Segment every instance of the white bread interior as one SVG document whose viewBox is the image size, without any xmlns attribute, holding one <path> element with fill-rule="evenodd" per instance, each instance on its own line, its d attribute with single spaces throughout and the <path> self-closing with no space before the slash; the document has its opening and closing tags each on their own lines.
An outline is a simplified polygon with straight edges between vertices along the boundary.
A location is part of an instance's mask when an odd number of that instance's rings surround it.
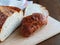
<svg viewBox="0 0 60 45">
<path fill-rule="evenodd" d="M 0 41 L 4 41 L 15 29 L 19 26 L 21 21 L 23 18 L 23 11 L 21 9 L 20 12 L 17 11 L 12 14 L 12 15 L 7 18 L 5 22 L 2 26 L 0 34 Z"/>
<path fill-rule="evenodd" d="M 39 4 L 33 3 L 35 4 L 28 5 L 25 10 L 25 16 L 24 14 L 25 17 L 33 14 L 34 13 L 40 13 L 47 17 L 49 14 L 48 10 L 46 8 Z"/>
</svg>

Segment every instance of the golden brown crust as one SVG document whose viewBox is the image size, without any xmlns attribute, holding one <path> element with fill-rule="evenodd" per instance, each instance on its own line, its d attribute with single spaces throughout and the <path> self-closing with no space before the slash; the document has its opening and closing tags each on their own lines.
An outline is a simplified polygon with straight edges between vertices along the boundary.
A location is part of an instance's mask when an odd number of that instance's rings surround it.
<svg viewBox="0 0 60 45">
<path fill-rule="evenodd" d="M 7 18 L 8 16 L 4 14 L 2 14 L 4 13 L 0 11 L 0 31 L 1 31 L 2 26 Z"/>
<path fill-rule="evenodd" d="M 10 6 L 5 6 L 7 7 L 17 11 L 17 12 L 21 12 L 19 11 L 22 10 L 16 7 Z"/>
<path fill-rule="evenodd" d="M 20 34 L 21 32 L 22 36 L 27 37 L 29 36 L 38 29 L 42 27 L 42 26 L 47 24 L 47 19 L 45 19 L 45 16 L 41 14 L 37 13 L 33 14 L 30 16 L 25 17 L 22 21 L 20 27 Z"/>
<path fill-rule="evenodd" d="M 5 14 L 8 16 L 10 16 L 15 12 L 20 12 L 21 9 L 17 8 L 18 7 L 8 6 L 0 6 L 0 10 Z"/>
<path fill-rule="evenodd" d="M 15 11 L 3 6 L 0 6 L 0 11 L 4 13 L 5 15 L 10 16 L 15 12 Z"/>
</svg>

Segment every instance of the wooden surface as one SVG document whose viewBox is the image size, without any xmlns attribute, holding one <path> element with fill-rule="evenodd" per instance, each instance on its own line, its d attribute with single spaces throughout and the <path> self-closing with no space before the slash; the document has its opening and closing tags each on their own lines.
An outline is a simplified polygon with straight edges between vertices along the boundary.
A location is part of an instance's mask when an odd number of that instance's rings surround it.
<svg viewBox="0 0 60 45">
<path fill-rule="evenodd" d="M 51 16 L 60 21 L 60 0 L 34 0 L 34 2 L 41 4 L 46 7 L 49 11 L 50 15 Z M 55 36 L 39 44 L 36 45 L 60 45 L 60 34 L 59 34 Z"/>
</svg>

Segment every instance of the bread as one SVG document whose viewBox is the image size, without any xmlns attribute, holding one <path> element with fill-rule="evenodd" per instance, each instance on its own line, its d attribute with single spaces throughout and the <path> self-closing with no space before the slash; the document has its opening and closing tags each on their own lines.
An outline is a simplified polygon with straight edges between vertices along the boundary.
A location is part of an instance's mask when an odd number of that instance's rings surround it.
<svg viewBox="0 0 60 45">
<path fill-rule="evenodd" d="M 48 17 L 49 13 L 47 9 L 41 5 L 39 4 L 33 3 L 35 4 L 28 5 L 25 9 L 25 17 L 33 14 L 34 13 L 40 13 L 44 15 L 46 17 Z"/>
<path fill-rule="evenodd" d="M 31 15 L 23 18 L 23 19 L 20 26 L 20 32 L 22 36 L 27 37 L 29 36 L 38 29 L 42 27 L 42 26 L 47 24 L 47 20 L 45 20 L 43 15 L 38 13 L 35 13 Z"/>
<path fill-rule="evenodd" d="M 49 14 L 47 10 L 48 9 L 44 9 L 46 8 L 41 6 L 42 5 L 36 4 L 30 4 L 32 5 L 28 5 L 25 10 L 25 14 L 20 26 L 20 34 L 25 37 L 29 37 L 32 33 L 33 35 L 33 31 L 34 32 L 40 28 L 45 25 L 47 25 L 47 19 Z"/>
<path fill-rule="evenodd" d="M 22 36 L 27 37 L 30 36 L 33 32 L 35 32 L 37 29 L 41 28 L 43 25 L 47 25 L 47 19 L 49 14 L 48 11 L 46 8 L 38 4 L 32 4 L 27 6 L 25 9 L 24 13 L 23 12 L 22 10 L 16 7 L 12 7 L 12 6 L 0 6 L 0 41 L 4 41 L 20 25 L 20 32 Z M 21 25 L 20 25 L 21 22 Z M 25 14 L 23 15 L 23 14 Z M 22 19 L 24 19 L 22 20 Z M 24 18 L 23 17 L 24 17 Z"/>
<path fill-rule="evenodd" d="M 19 26 L 21 21 L 23 18 L 23 11 L 20 9 L 16 7 L 8 6 L 0 6 L 0 41 L 4 41 L 15 29 Z"/>
</svg>

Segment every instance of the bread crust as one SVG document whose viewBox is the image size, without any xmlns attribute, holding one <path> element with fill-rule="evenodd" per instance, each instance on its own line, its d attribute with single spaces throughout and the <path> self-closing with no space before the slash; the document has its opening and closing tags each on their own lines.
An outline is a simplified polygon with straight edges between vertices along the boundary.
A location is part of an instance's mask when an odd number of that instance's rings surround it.
<svg viewBox="0 0 60 45">
<path fill-rule="evenodd" d="M 19 11 L 22 10 L 17 7 L 9 6 L 5 6 L 12 9 L 18 12 L 21 12 Z"/>
<path fill-rule="evenodd" d="M 8 17 L 12 15 L 16 12 L 18 12 L 18 13 L 22 10 L 16 7 L 8 6 L 0 6 L 0 33 L 2 28 L 2 27 Z"/>
<path fill-rule="evenodd" d="M 0 30 L 1 32 L 2 25 L 3 25 L 5 21 L 8 16 L 4 14 L 0 11 Z"/>
<path fill-rule="evenodd" d="M 42 27 L 43 25 L 47 25 L 47 18 L 43 15 L 39 13 L 35 13 L 31 15 L 24 18 L 23 19 L 20 26 L 20 32 L 22 36 L 27 37 L 28 37 L 34 32 L 38 29 Z"/>
</svg>

